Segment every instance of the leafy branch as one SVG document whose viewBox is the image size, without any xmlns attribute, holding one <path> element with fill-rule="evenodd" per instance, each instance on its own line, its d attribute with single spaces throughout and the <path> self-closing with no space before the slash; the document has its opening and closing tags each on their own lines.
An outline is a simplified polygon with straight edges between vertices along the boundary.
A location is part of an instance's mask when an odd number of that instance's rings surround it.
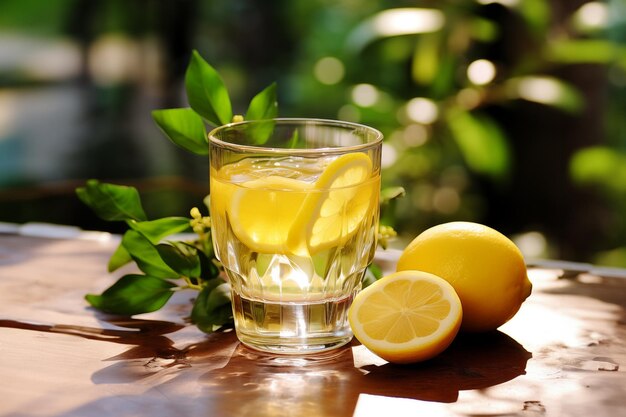
<svg viewBox="0 0 626 417">
<path fill-rule="evenodd" d="M 191 313 L 191 322 L 204 332 L 210 332 L 232 321 L 230 285 L 225 281 L 223 268 L 215 256 L 211 236 L 211 220 L 196 207 L 192 208 L 189 217 L 171 217 L 149 220 L 143 208 L 138 191 L 133 187 L 104 183 L 92 179 L 76 190 L 77 196 L 101 218 L 108 221 L 125 222 L 128 227 L 107 265 L 110 273 L 133 261 L 142 273 L 124 275 L 101 294 L 89 294 L 84 297 L 90 305 L 104 312 L 123 315 L 133 315 L 155 311 L 164 306 L 176 291 L 190 289 L 198 291 Z M 233 114 L 230 97 L 222 79 L 216 70 L 202 58 L 197 51 L 193 51 L 185 76 L 185 84 L 190 108 L 179 108 L 156 110 L 152 112 L 153 119 L 168 139 L 176 145 L 192 153 L 204 156 L 208 154 L 207 125 L 217 126 L 234 121 L 244 120 L 243 116 Z M 271 119 L 277 116 L 276 84 L 273 83 L 253 97 L 245 114 L 245 120 Z M 393 229 L 382 227 L 379 236 L 383 244 L 396 235 Z M 365 284 L 380 277 L 380 271 L 371 267 L 366 277 Z M 395 192 L 382 197 L 385 205 L 403 192 Z M 177 234 L 195 232 L 188 240 L 175 239 Z"/>
</svg>

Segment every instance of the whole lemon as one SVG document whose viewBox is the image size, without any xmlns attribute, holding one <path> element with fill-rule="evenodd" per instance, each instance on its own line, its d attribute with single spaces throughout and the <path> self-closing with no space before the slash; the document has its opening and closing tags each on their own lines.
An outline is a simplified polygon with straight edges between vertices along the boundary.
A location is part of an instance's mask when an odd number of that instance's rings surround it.
<svg viewBox="0 0 626 417">
<path fill-rule="evenodd" d="M 513 242 L 501 233 L 485 225 L 469 222 L 451 222 L 435 226 L 421 233 L 405 248 L 398 261 L 397 270 L 419 270 L 442 277 L 452 285 L 461 300 L 463 311 L 461 330 L 471 332 L 482 332 L 496 329 L 514 316 L 523 302 L 531 293 L 532 285 L 528 279 L 526 267 L 522 254 Z"/>
</svg>

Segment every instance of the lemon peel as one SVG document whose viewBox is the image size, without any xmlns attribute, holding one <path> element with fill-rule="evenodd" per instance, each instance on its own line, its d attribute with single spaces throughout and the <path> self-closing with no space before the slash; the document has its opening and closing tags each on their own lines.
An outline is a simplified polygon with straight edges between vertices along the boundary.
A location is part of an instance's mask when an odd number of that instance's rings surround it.
<svg viewBox="0 0 626 417">
<path fill-rule="evenodd" d="M 526 267 L 522 254 L 512 241 L 498 231 L 482 224 L 470 222 L 451 222 L 435 226 L 421 233 L 405 248 L 398 261 L 397 270 L 420 270 L 434 274 L 446 280 L 454 287 L 462 302 L 464 314 L 461 330 L 471 332 L 483 332 L 496 329 L 514 316 L 523 302 L 531 293 L 532 285 L 528 279 Z"/>
<path fill-rule="evenodd" d="M 293 252 L 304 255 L 308 253 L 313 254 L 344 243 L 356 232 L 364 219 L 377 201 L 377 189 L 378 183 L 370 180 L 372 172 L 372 162 L 368 155 L 361 153 L 352 153 L 340 156 L 329 164 L 315 182 L 300 211 L 289 235 L 287 244 Z"/>
</svg>

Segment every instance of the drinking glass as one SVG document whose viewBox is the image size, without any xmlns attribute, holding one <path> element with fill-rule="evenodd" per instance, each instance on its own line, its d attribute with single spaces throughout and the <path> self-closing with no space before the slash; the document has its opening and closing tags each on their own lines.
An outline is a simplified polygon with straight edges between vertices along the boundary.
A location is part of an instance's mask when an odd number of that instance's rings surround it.
<svg viewBox="0 0 626 417">
<path fill-rule="evenodd" d="M 379 213 L 381 133 L 373 128 L 358 124 L 339 121 L 312 119 L 272 119 L 232 123 L 215 129 L 209 133 L 210 165 L 210 209 L 213 241 L 217 257 L 223 265 L 232 289 L 232 302 L 236 333 L 241 342 L 253 348 L 274 353 L 297 353 L 318 352 L 338 347 L 350 341 L 353 336 L 346 316 L 353 298 L 360 289 L 363 276 L 376 250 Z"/>
</svg>

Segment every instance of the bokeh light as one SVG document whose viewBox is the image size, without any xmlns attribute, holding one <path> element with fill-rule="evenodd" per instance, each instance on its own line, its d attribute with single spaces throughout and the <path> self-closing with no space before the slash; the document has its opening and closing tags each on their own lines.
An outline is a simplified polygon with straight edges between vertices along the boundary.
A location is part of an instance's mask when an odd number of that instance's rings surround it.
<svg viewBox="0 0 626 417">
<path fill-rule="evenodd" d="M 432 99 L 421 97 L 410 99 L 406 107 L 407 114 L 410 119 L 416 122 L 424 124 L 432 124 L 438 119 L 439 113 L 437 105 Z"/>
<path fill-rule="evenodd" d="M 322 58 L 316 62 L 313 70 L 316 78 L 321 84 L 331 85 L 339 83 L 343 79 L 345 72 L 345 68 L 343 63 L 337 58 L 328 56 L 323 58 Z"/>
<path fill-rule="evenodd" d="M 485 85 L 491 82 L 495 78 L 496 74 L 496 68 L 494 64 L 490 61 L 485 59 L 481 59 L 471 62 L 467 69 L 467 76 L 470 81 L 474 84 L 479 85 Z"/>
<path fill-rule="evenodd" d="M 353 102 L 362 107 L 370 107 L 374 105 L 378 100 L 380 95 L 378 89 L 374 86 L 370 84 L 360 84 L 355 86 L 352 90 L 352 98 Z"/>
</svg>

